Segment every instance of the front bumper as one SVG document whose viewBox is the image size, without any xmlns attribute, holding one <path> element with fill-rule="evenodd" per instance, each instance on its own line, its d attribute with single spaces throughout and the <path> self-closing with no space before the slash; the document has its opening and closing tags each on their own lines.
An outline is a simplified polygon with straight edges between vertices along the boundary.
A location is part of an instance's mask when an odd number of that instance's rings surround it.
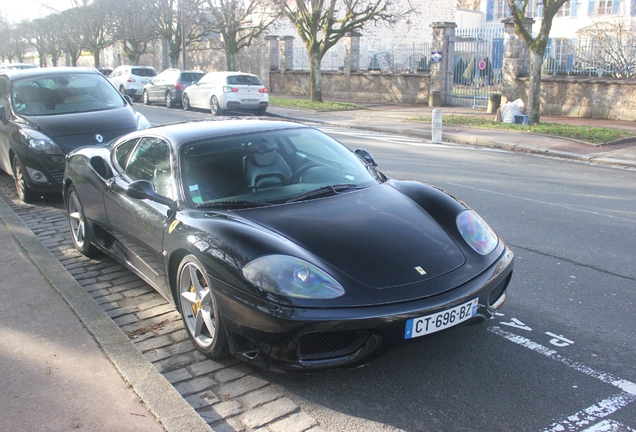
<svg viewBox="0 0 636 432">
<path fill-rule="evenodd" d="M 65 155 L 56 155 L 52 156 L 46 155 L 35 155 L 32 151 L 28 151 L 28 155 L 19 157 L 22 168 L 24 173 L 27 185 L 32 190 L 41 193 L 54 193 L 61 192 L 65 165 Z M 44 178 L 34 175 L 34 173 L 40 173 Z"/>
<path fill-rule="evenodd" d="M 366 307 L 321 309 L 301 309 L 269 303 L 256 304 L 228 294 L 233 291 L 222 289 L 217 292 L 217 301 L 228 332 L 228 340 L 232 354 L 240 359 L 256 366 L 280 372 L 291 370 L 309 370 L 362 365 L 392 346 L 405 342 L 405 327 L 408 320 L 447 310 L 478 297 L 477 315 L 461 324 L 475 324 L 491 318 L 506 298 L 506 291 L 512 275 L 514 254 L 506 247 L 504 252 L 494 264 L 477 277 L 465 284 L 442 294 L 409 302 Z"/>
</svg>

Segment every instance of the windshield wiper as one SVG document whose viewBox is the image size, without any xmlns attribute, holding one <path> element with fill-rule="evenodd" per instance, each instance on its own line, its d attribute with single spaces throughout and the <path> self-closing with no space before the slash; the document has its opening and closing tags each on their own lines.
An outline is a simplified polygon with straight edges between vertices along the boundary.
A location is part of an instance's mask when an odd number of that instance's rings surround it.
<svg viewBox="0 0 636 432">
<path fill-rule="evenodd" d="M 327 185 L 307 192 L 296 197 L 290 199 L 285 202 L 295 202 L 318 197 L 323 196 L 327 196 L 336 195 L 345 190 L 356 189 L 360 187 L 356 184 L 341 183 L 341 184 Z"/>
<path fill-rule="evenodd" d="M 197 208 L 221 207 L 228 206 L 253 207 L 259 207 L 261 206 L 272 205 L 269 203 L 257 201 L 215 201 L 202 203 L 196 205 Z"/>
</svg>

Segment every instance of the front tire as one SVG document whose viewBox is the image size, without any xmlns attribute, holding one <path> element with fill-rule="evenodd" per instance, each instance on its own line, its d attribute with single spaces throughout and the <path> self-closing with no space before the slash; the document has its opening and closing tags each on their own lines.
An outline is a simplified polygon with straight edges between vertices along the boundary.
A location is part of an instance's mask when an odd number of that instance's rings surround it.
<svg viewBox="0 0 636 432">
<path fill-rule="evenodd" d="M 165 95 L 165 103 L 166 107 L 170 108 L 174 107 L 174 101 L 172 95 L 170 91 L 167 91 Z"/>
<path fill-rule="evenodd" d="M 91 242 L 90 228 L 87 223 L 79 197 L 76 189 L 73 185 L 68 189 L 66 200 L 68 221 L 74 245 L 79 252 L 88 257 L 92 257 L 97 255 L 99 251 Z"/>
<path fill-rule="evenodd" d="M 183 94 L 182 99 L 182 106 L 184 110 L 189 111 L 192 109 L 191 104 L 190 106 L 189 98 L 187 94 Z"/>
<path fill-rule="evenodd" d="M 218 100 L 216 96 L 212 96 L 210 103 L 210 108 L 212 115 L 216 116 L 220 116 L 224 115 L 225 110 L 221 108 L 220 107 Z"/>
<path fill-rule="evenodd" d="M 19 197 L 23 202 L 27 203 L 31 203 L 39 199 L 40 195 L 35 192 L 28 187 L 25 177 L 26 175 L 22 169 L 18 156 L 14 154 L 13 161 L 13 171 L 16 190 Z"/>
<path fill-rule="evenodd" d="M 143 96 L 143 103 L 146 105 L 151 105 L 151 101 L 150 101 L 148 92 L 145 90 L 144 89 Z"/>
<path fill-rule="evenodd" d="M 194 255 L 188 255 L 182 261 L 177 272 L 177 291 L 178 297 L 177 301 L 180 312 L 189 337 L 197 349 L 209 358 L 218 358 L 228 354 L 228 349 L 226 333 L 211 284 L 202 265 Z"/>
</svg>

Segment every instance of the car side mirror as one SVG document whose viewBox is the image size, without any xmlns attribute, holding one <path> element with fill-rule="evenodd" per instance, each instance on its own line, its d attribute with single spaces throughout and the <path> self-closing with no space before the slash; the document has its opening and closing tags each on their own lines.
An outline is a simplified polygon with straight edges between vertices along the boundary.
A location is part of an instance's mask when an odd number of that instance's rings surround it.
<svg viewBox="0 0 636 432">
<path fill-rule="evenodd" d="M 378 166 L 371 154 L 367 151 L 363 149 L 357 149 L 356 148 L 355 153 L 370 165 L 374 168 Z"/>
<path fill-rule="evenodd" d="M 132 98 L 128 95 L 123 95 L 124 98 L 127 103 L 131 106 L 133 106 L 133 102 Z"/>
<path fill-rule="evenodd" d="M 7 124 L 9 119 L 7 117 L 6 113 L 6 109 L 4 106 L 0 106 L 0 121 L 5 125 Z"/>
<path fill-rule="evenodd" d="M 126 195 L 132 198 L 139 199 L 147 199 L 169 207 L 170 211 L 175 212 L 177 207 L 176 202 L 169 198 L 156 193 L 153 183 L 147 180 L 138 180 L 129 184 L 125 191 Z"/>
</svg>

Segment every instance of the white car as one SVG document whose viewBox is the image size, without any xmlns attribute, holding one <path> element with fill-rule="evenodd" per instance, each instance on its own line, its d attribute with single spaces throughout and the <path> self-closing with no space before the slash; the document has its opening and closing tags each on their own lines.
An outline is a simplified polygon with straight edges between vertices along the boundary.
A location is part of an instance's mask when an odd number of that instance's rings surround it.
<svg viewBox="0 0 636 432">
<path fill-rule="evenodd" d="M 108 78 L 115 88 L 119 90 L 122 95 L 127 95 L 136 100 L 140 100 L 142 96 L 144 86 L 154 77 L 157 75 L 157 71 L 153 67 L 145 66 L 138 66 L 124 65 L 118 67 L 112 72 Z"/>
<path fill-rule="evenodd" d="M 267 88 L 263 86 L 258 76 L 240 72 L 214 72 L 204 75 L 197 83 L 185 88 L 182 98 L 182 105 L 185 110 L 196 108 L 210 110 L 213 115 L 224 115 L 226 111 L 251 111 L 258 115 L 263 115 L 266 111 L 269 101 Z"/>
</svg>

